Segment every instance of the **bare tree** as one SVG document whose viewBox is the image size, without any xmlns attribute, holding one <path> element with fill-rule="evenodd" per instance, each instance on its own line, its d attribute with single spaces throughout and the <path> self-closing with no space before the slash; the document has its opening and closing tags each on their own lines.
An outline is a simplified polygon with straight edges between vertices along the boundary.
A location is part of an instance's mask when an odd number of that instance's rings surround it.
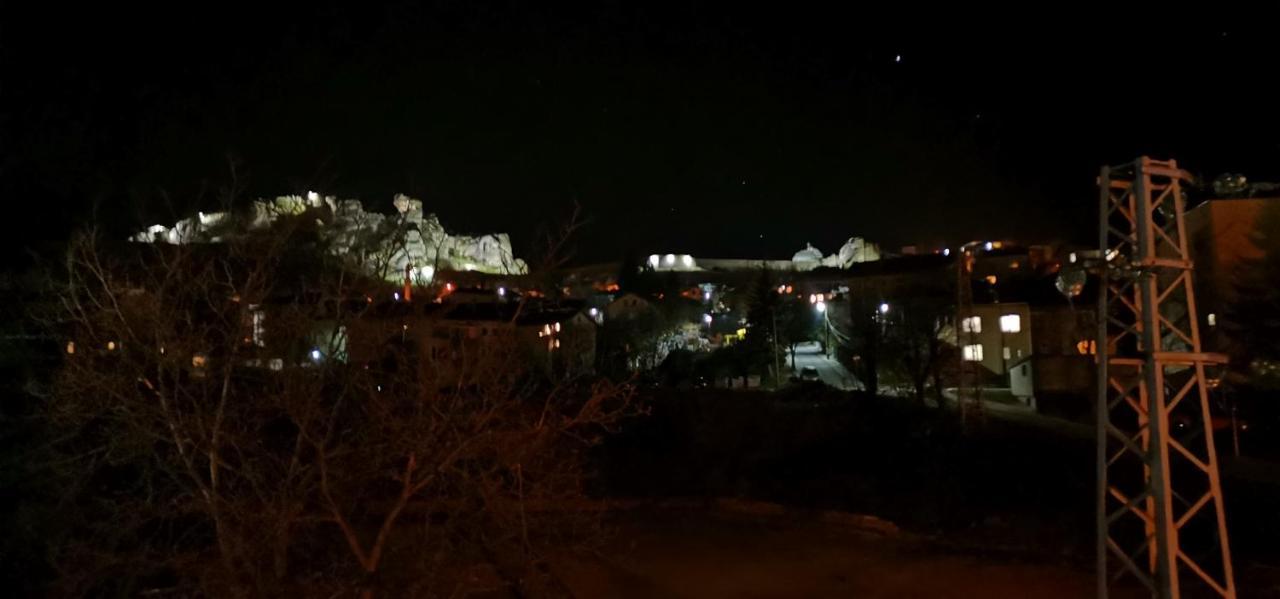
<svg viewBox="0 0 1280 599">
<path fill-rule="evenodd" d="M 361 323 L 388 318 L 370 298 L 386 296 L 379 281 L 351 274 L 305 230 L 305 219 L 280 218 L 271 229 L 217 245 L 114 247 L 89 233 L 69 247 L 58 316 L 50 322 L 66 340 L 65 359 L 48 412 L 62 432 L 60 472 L 73 485 L 66 500 L 80 527 L 54 560 L 66 568 L 60 581 L 64 594 L 135 593 L 151 589 L 235 596 L 280 594 L 372 596 L 385 587 L 427 596 L 459 593 L 487 577 L 530 594 L 549 589 L 546 569 L 538 566 L 552 548 L 573 546 L 593 524 L 587 511 L 571 509 L 584 499 L 584 451 L 633 411 L 631 387 L 600 380 L 555 380 L 526 365 L 525 347 L 517 333 L 462 341 L 448 361 L 410 343 L 386 346 L 378 360 L 357 364 L 346 361 L 347 337 L 364 328 Z"/>
</svg>

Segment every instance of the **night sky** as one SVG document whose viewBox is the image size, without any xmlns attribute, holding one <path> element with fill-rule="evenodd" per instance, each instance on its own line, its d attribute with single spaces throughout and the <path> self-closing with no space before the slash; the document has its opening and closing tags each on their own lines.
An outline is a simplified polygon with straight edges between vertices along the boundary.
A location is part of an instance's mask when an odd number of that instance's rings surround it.
<svg viewBox="0 0 1280 599">
<path fill-rule="evenodd" d="M 0 199 L 8 212 L 4 252 L 55 241 L 93 214 L 116 231 L 217 205 L 234 159 L 245 198 L 320 190 L 387 210 L 396 191 L 418 197 L 455 232 L 511 232 L 518 251 L 527 250 L 537 224 L 555 221 L 577 200 L 592 221 L 580 238 L 579 262 L 616 260 L 625 252 L 686 252 L 709 257 L 787 257 L 810 241 L 828 253 L 853 234 L 895 247 L 1007 236 L 1031 242 L 1092 240 L 1097 168 L 1145 153 L 1178 159 L 1184 167 L 1209 179 L 1225 171 L 1244 172 L 1253 180 L 1280 180 L 1280 107 L 1272 90 L 1280 62 L 1280 45 L 1261 16 L 1188 14 L 1143 24 L 1129 15 L 1110 23 L 1102 12 L 926 16 L 925 8 L 899 15 L 821 11 L 778 2 L 765 11 L 732 5 L 599 2 L 576 8 L 534 9 L 531 2 L 352 3 L 320 1 L 267 7 L 223 2 L 193 9 L 180 2 L 135 9 L 116 3 L 9 8 L 0 20 Z"/>
</svg>

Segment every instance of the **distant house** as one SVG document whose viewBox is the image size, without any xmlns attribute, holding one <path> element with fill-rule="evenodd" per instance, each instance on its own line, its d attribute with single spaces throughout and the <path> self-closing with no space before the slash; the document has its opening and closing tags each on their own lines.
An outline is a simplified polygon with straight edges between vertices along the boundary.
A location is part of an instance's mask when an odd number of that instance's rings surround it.
<svg viewBox="0 0 1280 599">
<path fill-rule="evenodd" d="M 1280 198 L 1211 199 L 1188 210 L 1185 217 L 1185 225 L 1195 268 L 1194 275 L 1197 313 L 1206 351 L 1221 351 L 1226 345 L 1217 326 L 1218 318 L 1234 300 L 1233 280 L 1238 267 L 1243 261 L 1260 257 L 1261 251 L 1255 246 L 1252 236 L 1264 209 L 1280 210 Z"/>
<path fill-rule="evenodd" d="M 1093 384 L 1093 337 L 1097 334 L 1091 305 L 1072 305 L 1054 288 L 1059 266 L 1048 249 L 1034 246 L 1027 248 L 1007 247 L 977 252 L 968 283 L 973 290 L 973 303 L 965 315 L 955 313 L 957 266 L 955 254 L 920 254 L 855 265 L 848 270 L 850 295 L 866 303 L 883 305 L 891 315 L 896 303 L 906 301 L 911 294 L 927 294 L 945 298 L 950 307 L 946 317 L 952 320 L 938 337 L 954 348 L 960 360 L 981 365 L 988 386 L 1009 387 L 1010 394 L 1029 405 L 1062 413 L 1075 413 L 1087 408 Z M 839 313 L 833 315 L 831 321 L 838 330 Z"/>
<path fill-rule="evenodd" d="M 603 309 L 606 320 L 614 320 L 633 319 L 645 315 L 657 314 L 657 308 L 652 302 L 634 293 L 625 293 L 606 305 Z"/>
<path fill-rule="evenodd" d="M 521 305 L 515 303 L 467 301 L 455 304 L 392 302 L 376 307 L 369 315 L 350 327 L 348 345 L 351 362 L 373 364 L 393 351 L 405 352 L 412 356 L 431 374 L 447 384 L 470 365 L 487 358 L 500 359 L 508 363 L 513 357 L 531 371 L 540 371 L 550 375 L 579 375 L 594 372 L 596 324 L 576 305 L 550 307 Z"/>
</svg>

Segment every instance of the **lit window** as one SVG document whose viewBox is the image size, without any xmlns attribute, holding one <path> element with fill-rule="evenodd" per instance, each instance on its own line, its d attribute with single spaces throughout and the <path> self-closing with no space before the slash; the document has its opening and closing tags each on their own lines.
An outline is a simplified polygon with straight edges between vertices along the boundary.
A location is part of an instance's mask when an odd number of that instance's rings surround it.
<svg viewBox="0 0 1280 599">
<path fill-rule="evenodd" d="M 75 354 L 76 348 L 74 341 L 67 341 L 65 350 L 67 354 Z"/>
<path fill-rule="evenodd" d="M 265 346 L 265 315 L 256 305 L 250 306 L 252 327 L 252 340 L 253 344 L 259 347 Z"/>
<path fill-rule="evenodd" d="M 1020 315 L 1016 314 L 1007 314 L 1001 316 L 999 320 L 1000 328 L 1003 333 L 1018 333 L 1021 329 L 1021 322 Z"/>
<path fill-rule="evenodd" d="M 961 330 L 965 333 L 981 333 L 982 328 L 981 325 L 981 317 L 977 316 L 970 316 L 961 320 Z"/>
<path fill-rule="evenodd" d="M 106 346 L 108 351 L 112 351 L 116 350 L 117 346 L 116 342 L 112 341 L 109 341 Z"/>
<path fill-rule="evenodd" d="M 998 279 L 996 275 L 989 275 L 985 277 L 985 279 L 988 284 L 994 285 L 997 283 Z"/>
<path fill-rule="evenodd" d="M 1096 342 L 1092 340 L 1081 340 L 1076 345 L 1077 352 L 1083 355 L 1096 354 Z"/>
<path fill-rule="evenodd" d="M 557 322 L 554 325 L 554 329 L 557 333 L 561 331 L 561 323 Z"/>
<path fill-rule="evenodd" d="M 198 368 L 202 368 L 206 366 L 207 360 L 206 356 L 202 354 L 198 353 L 192 356 L 191 362 L 193 367 Z"/>
<path fill-rule="evenodd" d="M 967 345 L 963 347 L 963 359 L 966 361 L 983 361 L 983 346 L 980 344 L 973 344 L 971 345 Z"/>
<path fill-rule="evenodd" d="M 1007 361 L 1012 359 L 1012 355 L 1011 348 L 1007 347 L 1003 347 L 1003 360 Z"/>
<path fill-rule="evenodd" d="M 1216 313 L 1209 313 L 1207 316 L 1207 322 L 1209 326 L 1216 326 Z"/>
</svg>

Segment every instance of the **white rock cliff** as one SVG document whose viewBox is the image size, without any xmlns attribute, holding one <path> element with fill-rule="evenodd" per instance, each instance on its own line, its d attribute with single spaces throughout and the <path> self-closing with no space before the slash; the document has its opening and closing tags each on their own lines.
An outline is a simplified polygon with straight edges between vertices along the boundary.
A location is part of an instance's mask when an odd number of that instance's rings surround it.
<svg viewBox="0 0 1280 599">
<path fill-rule="evenodd" d="M 354 256 L 369 274 L 393 280 L 401 280 L 407 271 L 420 279 L 430 280 L 435 272 L 442 270 L 462 270 L 501 274 L 523 274 L 527 272 L 526 262 L 514 257 L 509 237 L 504 233 L 476 236 L 454 235 L 447 233 L 435 214 L 424 214 L 422 202 L 404 195 L 396 195 L 393 202 L 397 214 L 389 215 L 365 211 L 359 200 L 340 200 L 311 193 L 305 198 L 298 196 L 281 196 L 272 201 L 255 201 L 244 214 L 227 212 L 205 213 L 179 221 L 172 226 L 153 225 L 130 237 L 133 242 L 178 244 L 195 243 L 218 243 L 241 232 L 265 229 L 282 217 L 307 215 L 314 216 L 324 238 L 334 254 Z"/>
</svg>

